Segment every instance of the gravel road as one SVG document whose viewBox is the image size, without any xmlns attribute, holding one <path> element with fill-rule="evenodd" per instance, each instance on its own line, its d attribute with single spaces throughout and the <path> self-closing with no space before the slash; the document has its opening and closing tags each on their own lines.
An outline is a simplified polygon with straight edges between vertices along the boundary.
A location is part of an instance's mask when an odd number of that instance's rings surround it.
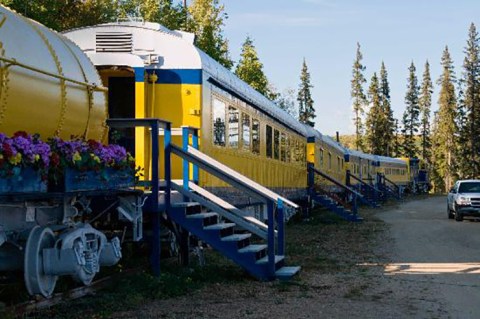
<svg viewBox="0 0 480 319">
<path fill-rule="evenodd" d="M 480 318 L 480 222 L 472 220 L 458 222 L 447 219 L 446 198 L 442 197 L 433 197 L 426 200 L 408 202 L 394 209 L 376 214 L 390 226 L 390 233 L 394 240 L 391 257 L 393 262 L 385 268 L 385 272 L 395 278 L 419 284 L 424 283 L 432 294 L 429 298 L 441 305 L 446 317 L 455 318 Z"/>
<path fill-rule="evenodd" d="M 112 317 L 119 318 L 297 318 L 461 318 L 480 318 L 480 223 L 475 221 L 456 222 L 447 218 L 446 198 L 437 196 L 391 204 L 375 210 L 361 211 L 366 218 L 363 224 L 354 224 L 323 226 L 311 237 L 305 238 L 306 245 L 316 245 L 311 258 L 316 257 L 316 252 L 320 252 L 335 260 L 337 266 L 327 269 L 310 265 L 304 268 L 293 284 L 285 286 L 278 283 L 263 283 L 252 280 L 210 285 L 187 296 L 146 302 L 142 307 L 133 311 L 118 312 Z M 376 234 L 371 241 L 359 243 L 359 236 L 365 231 Z"/>
</svg>

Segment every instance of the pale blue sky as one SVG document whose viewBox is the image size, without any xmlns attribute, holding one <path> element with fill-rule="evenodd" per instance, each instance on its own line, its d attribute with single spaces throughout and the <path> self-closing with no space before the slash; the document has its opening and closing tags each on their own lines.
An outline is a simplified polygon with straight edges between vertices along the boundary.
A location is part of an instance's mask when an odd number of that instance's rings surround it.
<svg viewBox="0 0 480 319">
<path fill-rule="evenodd" d="M 364 57 L 363 63 L 367 67 L 365 75 L 369 82 L 374 71 L 378 73 L 382 60 L 386 63 L 391 89 L 392 103 L 395 115 L 400 121 L 404 110 L 404 99 L 410 62 L 414 62 L 417 68 L 417 75 L 420 84 L 426 59 L 430 62 L 433 81 L 437 80 L 440 73 L 440 58 L 445 45 L 449 46 L 455 65 L 455 70 L 459 76 L 469 26 L 472 21 L 480 29 L 480 0 L 289 0 L 221 0 L 229 17 L 226 21 L 225 34 L 229 41 L 232 58 L 238 61 L 241 45 L 248 34 L 252 37 L 268 79 L 280 90 L 290 87 L 297 89 L 302 61 L 305 56 L 312 77 L 313 93 L 317 117 L 315 127 L 323 133 L 332 135 L 339 130 L 341 135 L 353 133 L 350 93 L 351 68 L 354 60 L 357 40 L 361 44 Z M 437 109 L 437 89 L 435 85 L 433 110 Z"/>
</svg>

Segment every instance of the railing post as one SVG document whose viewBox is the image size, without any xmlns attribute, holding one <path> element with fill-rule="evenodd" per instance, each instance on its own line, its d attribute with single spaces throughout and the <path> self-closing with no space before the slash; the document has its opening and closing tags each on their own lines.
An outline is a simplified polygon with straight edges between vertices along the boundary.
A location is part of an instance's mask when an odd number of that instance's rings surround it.
<svg viewBox="0 0 480 319">
<path fill-rule="evenodd" d="M 282 199 L 278 199 L 277 202 L 277 219 L 278 235 L 277 239 L 278 255 L 285 255 L 285 226 L 284 207 Z"/>
<path fill-rule="evenodd" d="M 155 276 L 160 276 L 160 254 L 161 250 L 160 243 L 160 213 L 158 208 L 159 204 L 159 174 L 158 170 L 159 160 L 159 121 L 153 121 L 151 125 L 152 153 L 152 195 L 153 197 L 151 201 L 152 206 L 150 210 L 153 215 L 153 223 L 152 228 L 153 233 L 152 254 L 152 264 L 153 272 Z"/>
<path fill-rule="evenodd" d="M 166 123 L 164 130 L 164 147 L 165 157 L 164 161 L 165 179 L 166 183 L 165 196 L 165 204 L 166 210 L 170 210 L 171 198 L 171 151 L 170 147 L 171 141 L 171 123 Z"/>
<path fill-rule="evenodd" d="M 350 170 L 346 170 L 346 184 L 347 186 L 351 186 L 350 175 Z"/>
<path fill-rule="evenodd" d="M 275 225 L 274 214 L 274 204 L 270 199 L 267 204 L 267 212 L 268 222 L 267 220 L 268 228 L 268 247 L 267 251 L 268 255 L 268 271 L 270 276 L 274 276 L 275 270 L 275 230 L 274 223 Z"/>
<path fill-rule="evenodd" d="M 183 159 L 183 187 L 185 190 L 189 190 L 189 180 L 190 176 L 189 163 L 186 159 Z M 189 127 L 185 126 L 182 126 L 182 147 L 185 152 L 188 152 L 189 140 Z M 184 196 L 184 201 L 188 201 L 188 197 Z"/>
<path fill-rule="evenodd" d="M 194 128 L 193 130 L 192 139 L 192 147 L 196 149 L 197 150 L 199 149 L 199 145 L 198 128 Z M 198 184 L 199 180 L 199 169 L 197 165 L 193 165 L 193 182 L 196 184 Z"/>
<path fill-rule="evenodd" d="M 314 165 L 313 163 L 307 163 L 307 173 L 308 171 L 307 180 L 307 185 L 309 189 L 309 192 L 313 189 L 314 185 L 314 173 L 313 169 Z"/>
</svg>

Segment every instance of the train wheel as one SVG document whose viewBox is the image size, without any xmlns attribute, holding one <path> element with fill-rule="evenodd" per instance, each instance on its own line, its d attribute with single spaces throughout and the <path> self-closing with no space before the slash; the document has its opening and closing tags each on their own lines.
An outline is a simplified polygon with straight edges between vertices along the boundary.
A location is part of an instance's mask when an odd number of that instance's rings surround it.
<svg viewBox="0 0 480 319">
<path fill-rule="evenodd" d="M 40 294 L 46 297 L 51 296 L 55 287 L 58 276 L 46 275 L 43 269 L 43 249 L 53 247 L 55 243 L 55 236 L 53 232 L 50 228 L 46 227 L 35 226 L 31 231 L 28 238 L 25 249 L 24 266 L 24 276 L 26 287 L 30 295 Z"/>
</svg>

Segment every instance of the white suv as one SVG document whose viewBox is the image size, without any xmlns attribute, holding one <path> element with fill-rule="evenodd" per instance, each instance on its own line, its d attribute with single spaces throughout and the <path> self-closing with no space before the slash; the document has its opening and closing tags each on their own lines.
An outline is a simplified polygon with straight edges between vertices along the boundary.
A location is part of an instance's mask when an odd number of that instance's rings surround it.
<svg viewBox="0 0 480 319">
<path fill-rule="evenodd" d="M 461 180 L 456 182 L 452 189 L 449 191 L 447 199 L 447 206 L 448 218 L 451 219 L 455 218 L 456 221 L 462 221 L 465 216 L 469 216 L 480 217 L 480 180 Z"/>
</svg>

